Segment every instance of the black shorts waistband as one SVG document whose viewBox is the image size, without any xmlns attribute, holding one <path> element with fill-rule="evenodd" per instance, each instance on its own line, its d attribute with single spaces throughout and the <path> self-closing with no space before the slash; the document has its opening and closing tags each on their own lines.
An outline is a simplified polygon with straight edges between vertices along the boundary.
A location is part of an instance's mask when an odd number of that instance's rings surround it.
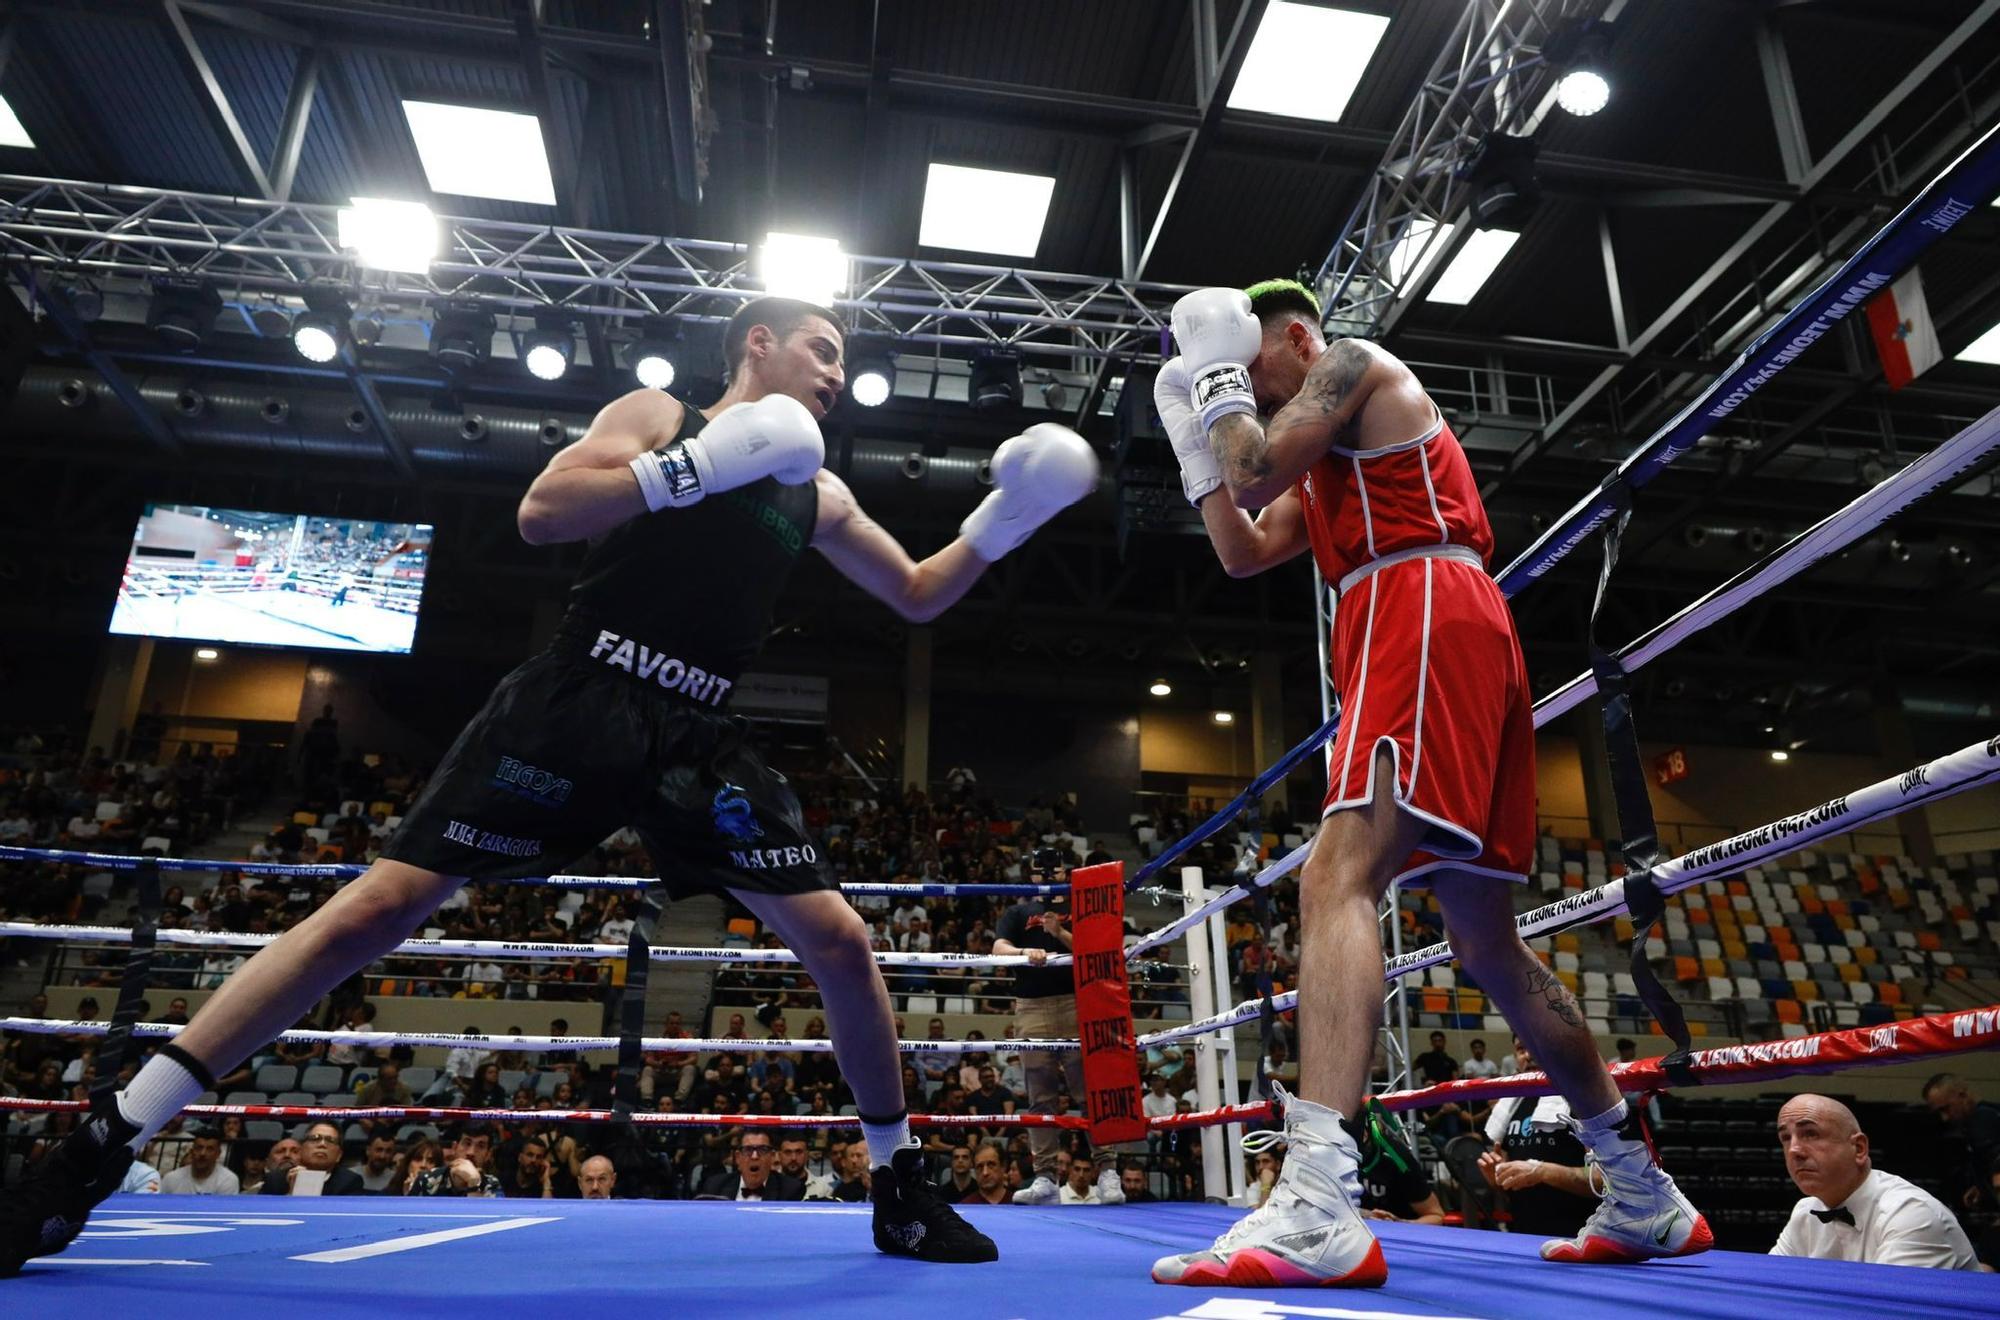
<svg viewBox="0 0 2000 1320">
<path fill-rule="evenodd" d="M 724 709 L 736 678 L 713 673 L 668 651 L 597 625 L 566 620 L 550 643 L 550 650 L 607 669 L 649 689 L 696 706 L 717 710 Z"/>
</svg>

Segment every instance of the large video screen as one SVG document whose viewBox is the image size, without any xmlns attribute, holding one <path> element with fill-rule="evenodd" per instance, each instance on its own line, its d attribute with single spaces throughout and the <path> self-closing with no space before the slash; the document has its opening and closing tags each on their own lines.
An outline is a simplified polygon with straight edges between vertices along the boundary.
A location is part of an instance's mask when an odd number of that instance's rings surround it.
<svg viewBox="0 0 2000 1320">
<path fill-rule="evenodd" d="M 138 522 L 110 626 L 111 633 L 255 645 L 404 653 L 411 651 L 433 536 L 433 526 L 190 506 L 152 505 Z"/>
</svg>

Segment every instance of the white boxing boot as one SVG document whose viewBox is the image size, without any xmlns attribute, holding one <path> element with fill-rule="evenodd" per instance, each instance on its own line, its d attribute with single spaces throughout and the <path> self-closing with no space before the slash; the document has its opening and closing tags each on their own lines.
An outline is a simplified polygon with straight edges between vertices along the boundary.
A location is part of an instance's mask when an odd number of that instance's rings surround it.
<svg viewBox="0 0 2000 1320">
<path fill-rule="evenodd" d="M 1287 1158 L 1265 1204 L 1234 1225 L 1205 1250 L 1164 1258 L 1155 1263 L 1151 1275 L 1155 1282 L 1197 1286 L 1304 1287 L 1377 1287 L 1387 1280 L 1387 1268 L 1379 1244 L 1359 1213 L 1358 1148 L 1335 1110 L 1293 1097 L 1277 1086 L 1274 1098 L 1283 1115 Z"/>
<path fill-rule="evenodd" d="M 1546 1260 L 1574 1263 L 1633 1263 L 1653 1258 L 1694 1255 L 1713 1247 L 1711 1228 L 1658 1163 L 1636 1110 L 1621 1102 L 1620 1107 L 1590 1120 L 1565 1119 L 1587 1149 L 1589 1163 L 1603 1187 L 1600 1205 L 1573 1239 L 1544 1241 L 1540 1252 Z"/>
<path fill-rule="evenodd" d="M 1060 1194 L 1057 1184 L 1050 1178 L 1044 1175 L 1037 1175 L 1030 1185 L 1014 1192 L 1011 1197 L 1012 1203 L 1019 1205 L 1053 1205 L 1058 1203 Z"/>
<path fill-rule="evenodd" d="M 1116 1167 L 1106 1167 L 1099 1170 L 1095 1186 L 1099 1204 L 1112 1205 L 1125 1203 L 1126 1199 L 1119 1171 Z"/>
</svg>

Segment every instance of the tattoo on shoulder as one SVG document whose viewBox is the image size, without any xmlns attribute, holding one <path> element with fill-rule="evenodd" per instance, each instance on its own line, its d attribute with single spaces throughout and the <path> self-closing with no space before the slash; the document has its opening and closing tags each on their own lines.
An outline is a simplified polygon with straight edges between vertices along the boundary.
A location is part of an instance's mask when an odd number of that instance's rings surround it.
<svg viewBox="0 0 2000 1320">
<path fill-rule="evenodd" d="M 1582 1026 L 1582 1020 L 1579 1007 L 1570 992 L 1548 968 L 1539 965 L 1528 975 L 1527 988 L 1530 993 L 1540 995 L 1549 1011 L 1570 1026 Z"/>
<path fill-rule="evenodd" d="M 1359 382 L 1371 363 L 1371 353 L 1360 340 L 1342 339 L 1334 342 L 1312 367 L 1307 396 L 1322 412 L 1331 413 L 1339 409 L 1347 396 Z"/>
</svg>

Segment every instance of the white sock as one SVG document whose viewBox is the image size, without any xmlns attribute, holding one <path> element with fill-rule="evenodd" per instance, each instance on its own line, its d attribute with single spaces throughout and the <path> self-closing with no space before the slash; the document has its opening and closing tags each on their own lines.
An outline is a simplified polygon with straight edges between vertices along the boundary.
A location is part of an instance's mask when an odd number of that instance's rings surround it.
<svg viewBox="0 0 2000 1320">
<path fill-rule="evenodd" d="M 891 1165 L 893 1153 L 900 1148 L 917 1144 L 911 1136 L 907 1113 L 887 1123 L 871 1122 L 864 1118 L 861 1124 L 868 1149 L 871 1168 L 879 1168 Z"/>
<path fill-rule="evenodd" d="M 1608 1131 L 1615 1128 L 1626 1120 L 1630 1111 L 1627 1101 L 1622 1096 L 1614 1107 L 1594 1117 L 1580 1120 L 1577 1125 L 1580 1133 L 1587 1134 Z"/>
<path fill-rule="evenodd" d="M 158 1053 L 142 1067 L 130 1085 L 116 1096 L 117 1107 L 123 1117 L 139 1129 L 128 1145 L 136 1156 L 153 1136 L 206 1089 L 203 1081 L 192 1074 L 178 1059 Z"/>
</svg>

